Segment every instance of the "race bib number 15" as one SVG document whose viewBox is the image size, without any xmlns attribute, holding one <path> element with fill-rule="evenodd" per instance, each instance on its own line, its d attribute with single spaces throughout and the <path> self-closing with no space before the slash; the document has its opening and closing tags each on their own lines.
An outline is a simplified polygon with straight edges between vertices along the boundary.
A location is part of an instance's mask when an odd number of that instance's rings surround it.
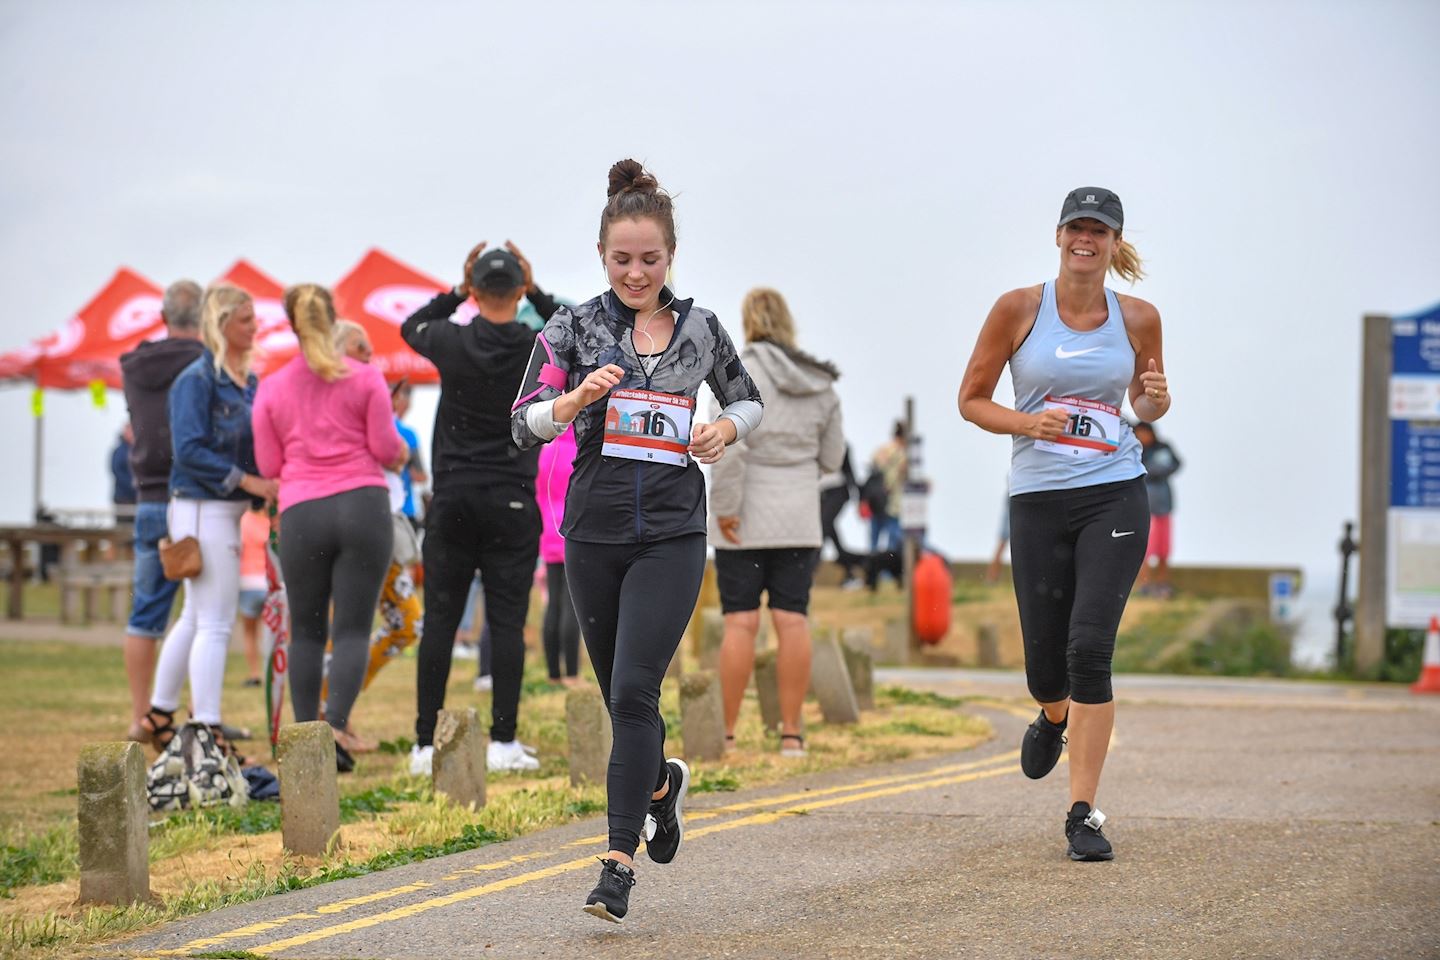
<svg viewBox="0 0 1440 960">
<path fill-rule="evenodd" d="M 604 425 L 602 455 L 680 466 L 687 465 L 694 399 L 659 392 L 635 389 L 614 390 L 610 395 Z"/>
<path fill-rule="evenodd" d="M 1054 441 L 1035 440 L 1035 447 L 1057 455 L 1080 458 L 1094 458 L 1108 455 L 1118 450 L 1121 437 L 1121 418 L 1119 409 L 1100 402 L 1077 398 L 1046 396 L 1045 410 L 1060 409 L 1067 413 L 1068 419 L 1065 432 Z"/>
</svg>

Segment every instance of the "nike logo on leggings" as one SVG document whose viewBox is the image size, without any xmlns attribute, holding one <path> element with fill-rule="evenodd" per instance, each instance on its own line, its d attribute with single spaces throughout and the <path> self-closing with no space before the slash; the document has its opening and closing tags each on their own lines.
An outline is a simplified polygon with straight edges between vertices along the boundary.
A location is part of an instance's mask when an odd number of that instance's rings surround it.
<svg viewBox="0 0 1440 960">
<path fill-rule="evenodd" d="M 1133 535 L 1134 531 L 1118 532 L 1112 528 L 1111 537 L 1114 538 L 1118 538 Z"/>
</svg>

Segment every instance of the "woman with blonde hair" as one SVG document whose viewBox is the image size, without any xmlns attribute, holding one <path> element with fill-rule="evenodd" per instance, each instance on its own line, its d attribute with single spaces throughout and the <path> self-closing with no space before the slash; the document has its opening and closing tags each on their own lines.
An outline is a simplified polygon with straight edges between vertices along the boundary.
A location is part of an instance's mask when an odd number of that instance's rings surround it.
<svg viewBox="0 0 1440 960">
<path fill-rule="evenodd" d="M 1081 187 L 1066 195 L 1053 238 L 1061 254 L 1057 279 L 1002 294 L 985 320 L 959 389 L 960 415 L 986 431 L 1013 437 L 1010 483 L 1010 523 L 1012 570 L 1024 644 L 1028 688 L 1041 710 L 1021 741 L 1021 767 L 1026 776 L 1039 780 L 1054 768 L 1068 742 L 1070 807 L 1065 822 L 1068 856 L 1075 861 L 1108 861 L 1115 857 L 1095 801 L 1115 718 L 1111 673 L 1117 628 L 1145 554 L 1150 515 L 1140 444 L 1119 408 L 1127 397 L 1136 416 L 1153 423 L 1172 405 L 1163 369 L 1161 319 L 1155 307 L 1141 298 L 1115 293 L 1104 284 L 1108 272 L 1134 284 L 1143 274 L 1136 249 L 1123 238 L 1124 212 L 1119 196 L 1103 187 Z M 1015 394 L 1013 407 L 992 399 L 1001 372 L 1008 364 Z"/>
<path fill-rule="evenodd" d="M 274 499 L 277 484 L 260 476 L 256 468 L 250 420 L 257 379 L 249 370 L 249 360 L 257 326 L 252 297 L 235 287 L 220 283 L 204 292 L 201 308 L 201 339 L 205 350 L 173 381 L 167 401 L 174 456 L 170 477 L 169 536 L 175 543 L 192 536 L 198 543 L 201 562 L 198 573 L 186 579 L 182 613 L 170 631 L 159 656 L 150 710 L 139 724 L 149 740 L 162 750 L 174 735 L 174 718 L 185 680 L 189 678 L 194 720 L 208 725 L 221 747 L 234 753 L 221 732 L 221 704 L 226 655 L 239 600 L 242 515 L 250 502 Z"/>
<path fill-rule="evenodd" d="M 731 743 L 754 662 L 761 594 L 765 592 L 778 643 L 776 663 L 781 715 L 781 754 L 796 757 L 805 754 L 800 712 L 810 679 L 811 640 L 807 604 L 822 541 L 819 477 L 839 471 L 846 456 L 839 401 L 833 387 L 839 371 L 797 348 L 794 321 L 782 295 L 773 289 L 757 288 L 748 293 L 741 307 L 746 344 L 739 355 L 766 402 L 764 420 L 712 469 L 710 541 L 716 550 L 715 563 L 725 625 L 720 661 L 727 741 Z"/>
<path fill-rule="evenodd" d="M 280 558 L 292 620 L 290 669 L 292 701 L 296 722 L 318 719 L 333 605 L 333 646 L 324 716 L 341 741 L 367 669 L 370 627 L 393 547 L 384 469 L 402 463 L 408 453 L 393 424 L 388 390 L 378 369 L 342 355 L 335 347 L 335 313 L 330 293 L 319 285 L 303 284 L 287 289 L 283 305 L 301 345 L 301 354 L 266 379 L 257 393 L 254 410 L 255 452 L 262 474 L 280 479 L 279 505 L 282 527 Z M 344 773 L 354 768 L 354 757 L 337 741 L 337 768 Z"/>
</svg>

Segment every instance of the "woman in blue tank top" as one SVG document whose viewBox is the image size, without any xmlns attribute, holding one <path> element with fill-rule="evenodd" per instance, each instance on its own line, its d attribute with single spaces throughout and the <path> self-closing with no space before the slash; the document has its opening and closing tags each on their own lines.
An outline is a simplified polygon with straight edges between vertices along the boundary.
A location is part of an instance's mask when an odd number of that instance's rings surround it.
<svg viewBox="0 0 1440 960">
<path fill-rule="evenodd" d="M 1107 271 L 1133 283 L 1142 277 L 1139 254 L 1122 236 L 1123 210 L 1119 197 L 1105 188 L 1083 187 L 1065 197 L 1055 237 L 1061 256 L 1056 280 L 1003 294 L 988 315 L 967 367 L 957 400 L 962 417 L 988 431 L 1013 436 L 1010 507 L 1012 570 L 1024 641 L 1028 687 L 1042 709 L 1022 741 L 1022 769 L 1032 779 L 1044 777 L 1057 763 L 1066 742 L 1070 745 L 1070 808 L 1066 819 L 1067 853 L 1073 860 L 1110 860 L 1114 857 L 1095 799 L 1114 721 L 1111 669 L 1117 627 L 1145 554 L 1149 512 L 1139 445 L 1120 409 L 1127 396 L 1138 418 L 1152 422 L 1167 413 L 1171 400 L 1163 370 L 1161 320 L 1153 304 L 1105 288 Z M 1015 387 L 1013 409 L 992 399 L 999 376 L 1008 362 Z"/>
</svg>

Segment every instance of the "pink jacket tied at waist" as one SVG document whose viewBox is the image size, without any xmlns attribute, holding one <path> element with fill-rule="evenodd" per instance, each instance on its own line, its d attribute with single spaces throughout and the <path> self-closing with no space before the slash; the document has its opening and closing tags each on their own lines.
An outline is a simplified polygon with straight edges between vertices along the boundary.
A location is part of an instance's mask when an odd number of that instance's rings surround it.
<svg viewBox="0 0 1440 960">
<path fill-rule="evenodd" d="M 349 375 L 328 383 L 311 371 L 302 356 L 295 358 L 260 382 L 252 412 L 256 463 L 262 476 L 280 479 L 279 508 L 282 512 L 295 504 L 365 487 L 386 487 L 382 464 L 394 463 L 405 447 L 395 427 L 388 388 L 378 368 L 346 358 Z"/>
<path fill-rule="evenodd" d="M 564 540 L 559 531 L 563 522 L 565 501 L 577 448 L 574 429 L 568 426 L 559 436 L 544 445 L 539 456 L 536 484 L 536 497 L 540 510 L 543 526 L 540 544 L 541 559 L 547 563 L 564 563 Z"/>
</svg>

